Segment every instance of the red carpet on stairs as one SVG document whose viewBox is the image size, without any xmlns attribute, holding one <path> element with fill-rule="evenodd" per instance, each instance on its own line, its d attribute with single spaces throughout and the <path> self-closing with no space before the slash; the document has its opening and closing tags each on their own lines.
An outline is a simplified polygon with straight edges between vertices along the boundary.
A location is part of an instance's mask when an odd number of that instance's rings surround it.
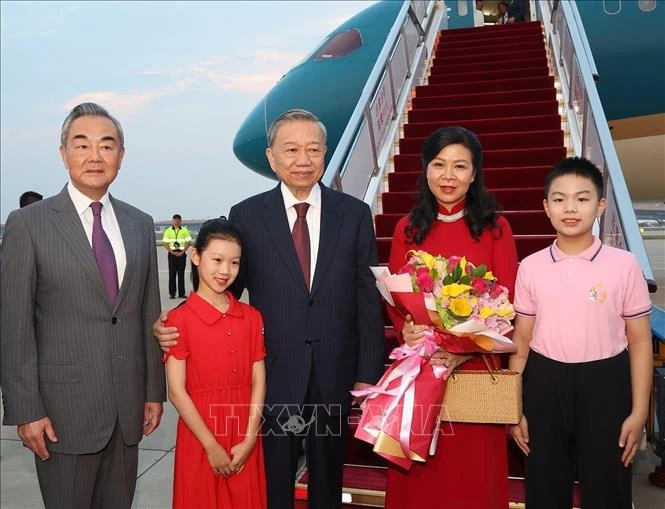
<svg viewBox="0 0 665 509">
<path fill-rule="evenodd" d="M 399 145 L 399 154 L 394 157 L 394 172 L 388 175 L 388 191 L 381 195 L 383 213 L 375 217 L 380 263 L 387 263 L 393 231 L 398 219 L 408 213 L 414 202 L 417 179 L 421 171 L 420 151 L 425 137 L 441 126 L 460 125 L 478 134 L 484 150 L 484 173 L 487 185 L 498 200 L 514 232 L 520 259 L 550 244 L 554 237 L 552 227 L 542 208 L 544 177 L 553 164 L 566 156 L 566 151 L 553 78 L 549 73 L 542 28 L 538 21 L 504 26 L 449 30 L 442 32 L 435 48 L 429 84 L 417 87 Z M 364 504 L 356 495 L 362 492 L 380 506 L 385 487 L 385 472 L 383 460 L 372 452 L 370 446 L 353 438 L 359 413 L 355 409 L 351 418 L 344 476 L 345 492 L 352 497 L 352 504 Z M 512 477 L 523 477 L 522 454 L 510 446 L 509 472 Z M 523 502 L 522 481 L 513 479 L 510 487 L 511 507 Z M 386 353 L 397 341 L 392 327 L 386 327 Z M 302 475 L 297 490 L 298 499 L 306 499 L 306 474 Z"/>
</svg>

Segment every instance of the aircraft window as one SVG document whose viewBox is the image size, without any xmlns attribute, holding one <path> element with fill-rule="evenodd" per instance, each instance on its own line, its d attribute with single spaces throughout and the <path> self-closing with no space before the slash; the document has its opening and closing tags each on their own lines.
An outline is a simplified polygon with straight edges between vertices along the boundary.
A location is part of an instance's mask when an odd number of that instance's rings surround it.
<svg viewBox="0 0 665 509">
<path fill-rule="evenodd" d="M 361 47 L 363 44 L 359 29 L 350 29 L 336 35 L 321 48 L 314 56 L 314 60 L 319 60 L 343 57 L 349 53 Z"/>
<path fill-rule="evenodd" d="M 650 12 L 656 9 L 656 0 L 638 0 L 638 5 L 641 11 L 646 12 Z"/>
</svg>

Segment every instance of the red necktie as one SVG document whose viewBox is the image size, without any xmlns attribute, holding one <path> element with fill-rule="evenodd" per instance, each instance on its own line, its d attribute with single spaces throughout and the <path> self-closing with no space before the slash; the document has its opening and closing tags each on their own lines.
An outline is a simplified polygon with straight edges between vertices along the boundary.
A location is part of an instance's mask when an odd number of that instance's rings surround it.
<svg viewBox="0 0 665 509">
<path fill-rule="evenodd" d="M 310 289 L 310 240 L 308 227 L 306 219 L 306 214 L 309 207 L 309 203 L 299 203 L 294 206 L 297 216 L 292 232 L 293 241 L 300 264 L 305 280 L 307 288 Z"/>
<path fill-rule="evenodd" d="M 100 202 L 93 202 L 90 206 L 93 212 L 92 248 L 99 268 L 102 276 L 103 283 L 107 292 L 111 304 L 114 305 L 119 291 L 117 268 L 116 262 L 112 246 L 107 236 L 102 227 L 101 220 L 101 211 L 103 204 Z"/>
</svg>

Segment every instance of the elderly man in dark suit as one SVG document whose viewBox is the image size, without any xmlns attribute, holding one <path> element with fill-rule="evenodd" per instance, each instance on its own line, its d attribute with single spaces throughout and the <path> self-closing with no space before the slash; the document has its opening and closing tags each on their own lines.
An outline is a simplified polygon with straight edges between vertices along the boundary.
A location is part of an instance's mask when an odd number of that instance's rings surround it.
<svg viewBox="0 0 665 509">
<path fill-rule="evenodd" d="M 241 272 L 233 290 L 237 296 L 247 287 L 251 303 L 261 311 L 265 326 L 267 390 L 263 430 L 269 509 L 292 508 L 294 503 L 294 483 L 301 442 L 304 437 L 309 475 L 308 493 L 309 507 L 316 508 L 340 508 L 345 434 L 352 389 L 361 389 L 377 381 L 383 369 L 383 322 L 379 296 L 369 267 L 377 263 L 376 243 L 370 208 L 359 200 L 321 185 L 326 147 L 326 129 L 316 116 L 304 110 L 291 110 L 278 117 L 269 128 L 266 155 L 280 182 L 274 189 L 245 200 L 232 208 L 229 217 L 241 230 L 243 238 Z M 156 334 L 164 347 L 169 347 L 172 330 L 156 325 Z"/>
<path fill-rule="evenodd" d="M 63 123 L 60 152 L 71 180 L 59 194 L 9 214 L 1 250 L 1 298 L 2 391 L 5 425 L 17 425 L 21 441 L 34 453 L 40 487 L 46 508 L 130 508 L 135 488 L 138 462 L 138 442 L 157 428 L 162 415 L 166 384 L 159 349 L 152 338 L 151 325 L 160 310 L 154 226 L 149 215 L 111 196 L 107 190 L 117 175 L 125 152 L 121 125 L 103 108 L 90 102 L 75 107 Z"/>
</svg>

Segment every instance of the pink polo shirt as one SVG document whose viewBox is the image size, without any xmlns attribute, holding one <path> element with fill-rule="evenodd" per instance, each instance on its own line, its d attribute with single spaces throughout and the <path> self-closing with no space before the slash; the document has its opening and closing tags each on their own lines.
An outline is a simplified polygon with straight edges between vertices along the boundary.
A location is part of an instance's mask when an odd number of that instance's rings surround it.
<svg viewBox="0 0 665 509">
<path fill-rule="evenodd" d="M 591 246 L 579 255 L 568 256 L 558 248 L 555 241 L 551 246 L 525 258 L 519 266 L 516 284 L 514 306 L 517 314 L 536 318 L 530 348 L 544 356 L 557 361 L 575 363 L 593 361 L 613 357 L 628 347 L 624 321 L 649 314 L 652 307 L 646 283 L 637 259 L 632 253 L 604 245 L 596 238 Z"/>
</svg>

